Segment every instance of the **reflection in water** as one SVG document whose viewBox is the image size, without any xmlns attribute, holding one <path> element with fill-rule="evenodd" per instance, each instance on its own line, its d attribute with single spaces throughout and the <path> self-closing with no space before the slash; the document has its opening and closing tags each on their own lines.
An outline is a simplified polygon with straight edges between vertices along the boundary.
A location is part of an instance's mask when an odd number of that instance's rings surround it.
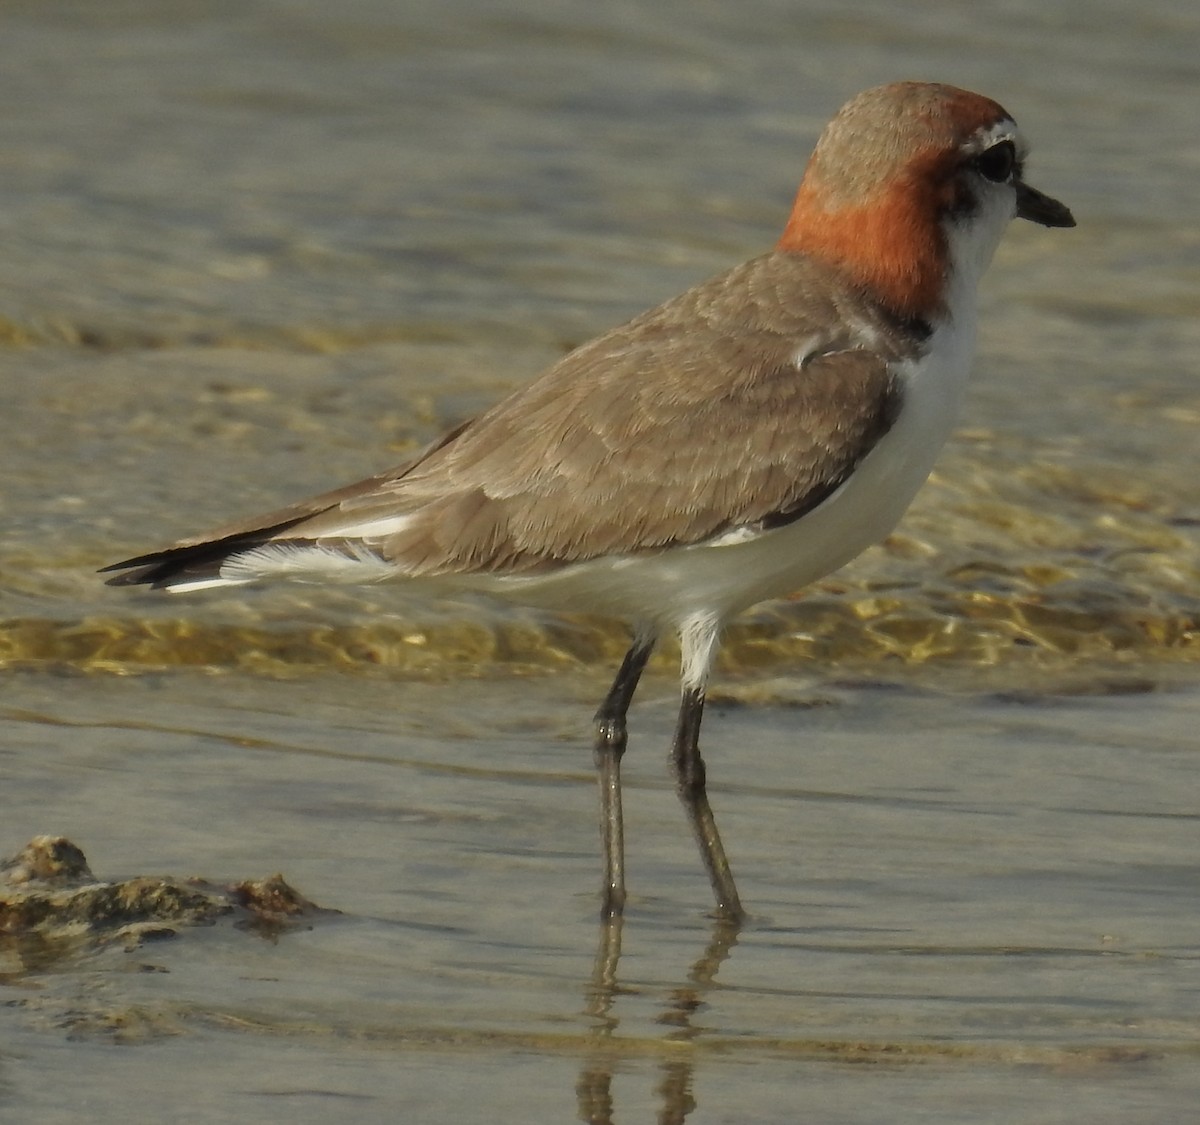
<svg viewBox="0 0 1200 1125">
<path fill-rule="evenodd" d="M 620 955 L 623 915 L 618 914 L 601 918 L 599 942 L 591 980 L 585 995 L 585 1012 L 592 1020 L 595 1046 L 586 1058 L 576 1086 L 579 1119 L 594 1125 L 609 1125 L 613 1120 L 612 1084 L 614 1053 L 607 1049 L 619 1023 L 612 1010 L 617 991 L 616 973 Z"/>
<path fill-rule="evenodd" d="M 672 1051 L 662 1064 L 662 1079 L 657 1089 L 660 1098 L 659 1125 L 680 1125 L 696 1106 L 692 1092 L 693 1054 L 685 1046 L 696 1038 L 700 1031 L 691 1024 L 692 1015 L 702 1007 L 705 993 L 714 983 L 717 971 L 735 946 L 741 923 L 725 918 L 716 918 L 707 947 L 689 970 L 686 983 L 673 990 L 658 1022 L 675 1029 L 668 1038 L 671 1043 L 680 1045 L 679 1051 Z M 585 1061 L 576 1086 L 579 1119 L 592 1125 L 610 1125 L 614 1122 L 612 1084 L 615 1063 L 620 1054 L 614 1041 L 620 1021 L 613 1008 L 621 990 L 616 976 L 620 957 L 623 919 L 620 915 L 601 920 L 600 938 L 591 981 L 587 990 L 585 1012 L 593 1020 L 593 1047 Z"/>
</svg>

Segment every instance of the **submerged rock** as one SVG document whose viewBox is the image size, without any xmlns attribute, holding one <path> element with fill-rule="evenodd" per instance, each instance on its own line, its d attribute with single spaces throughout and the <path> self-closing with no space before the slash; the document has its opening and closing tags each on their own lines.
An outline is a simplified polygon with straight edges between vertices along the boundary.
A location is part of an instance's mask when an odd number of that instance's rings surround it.
<svg viewBox="0 0 1200 1125">
<path fill-rule="evenodd" d="M 38 939 L 39 945 L 77 940 L 107 941 L 116 938 L 134 946 L 145 940 L 176 936 L 176 927 L 210 925 L 227 916 L 239 927 L 273 935 L 305 924 L 314 915 L 337 913 L 320 908 L 293 889 L 280 875 L 223 886 L 201 879 L 166 876 L 139 876 L 112 882 L 101 881 L 94 876 L 81 849 L 66 837 L 37 836 L 12 857 L 0 863 L 0 940 Z"/>
</svg>

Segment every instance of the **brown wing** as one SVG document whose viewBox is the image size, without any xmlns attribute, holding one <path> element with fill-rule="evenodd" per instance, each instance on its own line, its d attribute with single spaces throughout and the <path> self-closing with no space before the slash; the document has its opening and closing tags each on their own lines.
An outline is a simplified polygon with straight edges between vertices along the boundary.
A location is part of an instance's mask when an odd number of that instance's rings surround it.
<svg viewBox="0 0 1200 1125">
<path fill-rule="evenodd" d="M 215 573 L 224 558 L 265 542 L 319 542 L 328 548 L 368 546 L 408 574 L 527 571 L 584 559 L 701 542 L 734 527 L 775 526 L 803 513 L 839 485 L 892 424 L 900 397 L 890 366 L 901 354 L 857 349 L 842 325 L 846 316 L 871 324 L 882 340 L 891 334 L 851 293 L 834 300 L 805 259 L 773 253 L 722 275 L 576 350 L 528 385 L 398 469 L 297 505 L 108 569 L 141 568 L 111 581 L 166 583 L 175 574 Z M 402 514 L 409 517 L 399 532 L 371 531 L 371 525 Z"/>
<path fill-rule="evenodd" d="M 639 363 L 640 379 L 630 376 L 598 395 L 593 385 L 583 397 L 573 393 L 580 380 L 486 416 L 403 477 L 342 508 L 332 522 L 383 514 L 387 506 L 414 513 L 402 531 L 383 538 L 376 550 L 409 574 L 540 569 L 558 563 L 702 542 L 736 527 L 774 527 L 804 513 L 841 484 L 890 426 L 898 408 L 900 392 L 884 360 L 859 350 L 822 355 L 800 369 L 793 362 L 757 370 L 726 363 L 723 380 L 653 378 L 656 372 Z M 307 536 L 321 531 L 302 525 L 294 530 Z"/>
</svg>

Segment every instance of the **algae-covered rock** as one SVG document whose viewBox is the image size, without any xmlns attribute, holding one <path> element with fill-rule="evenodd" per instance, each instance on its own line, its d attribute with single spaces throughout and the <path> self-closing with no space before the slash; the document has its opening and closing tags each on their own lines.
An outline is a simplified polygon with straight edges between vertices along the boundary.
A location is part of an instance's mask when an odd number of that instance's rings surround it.
<svg viewBox="0 0 1200 1125">
<path fill-rule="evenodd" d="M 241 927 L 273 933 L 305 924 L 308 918 L 328 913 L 297 892 L 279 874 L 260 880 L 244 880 L 225 887 L 203 879 L 166 876 L 138 876 L 111 882 L 101 881 L 93 874 L 81 849 L 66 837 L 36 836 L 14 856 L 0 863 L 0 939 L 38 938 L 47 943 L 60 939 L 108 940 L 114 936 L 134 945 L 146 939 L 175 936 L 177 927 L 209 925 L 228 915 Z"/>
</svg>

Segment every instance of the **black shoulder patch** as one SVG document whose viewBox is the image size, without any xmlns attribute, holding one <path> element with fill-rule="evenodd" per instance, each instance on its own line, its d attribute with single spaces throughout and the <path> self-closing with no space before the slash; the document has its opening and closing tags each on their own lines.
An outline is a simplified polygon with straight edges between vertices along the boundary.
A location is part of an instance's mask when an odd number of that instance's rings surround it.
<svg viewBox="0 0 1200 1125">
<path fill-rule="evenodd" d="M 783 508 L 764 517 L 757 525 L 761 530 L 771 530 L 794 522 L 819 506 L 847 481 L 863 460 L 894 425 L 903 407 L 904 392 L 897 378 L 893 377 L 879 398 L 869 421 L 863 426 L 859 441 L 838 466 L 836 471 L 816 482 L 800 496 Z"/>
</svg>

